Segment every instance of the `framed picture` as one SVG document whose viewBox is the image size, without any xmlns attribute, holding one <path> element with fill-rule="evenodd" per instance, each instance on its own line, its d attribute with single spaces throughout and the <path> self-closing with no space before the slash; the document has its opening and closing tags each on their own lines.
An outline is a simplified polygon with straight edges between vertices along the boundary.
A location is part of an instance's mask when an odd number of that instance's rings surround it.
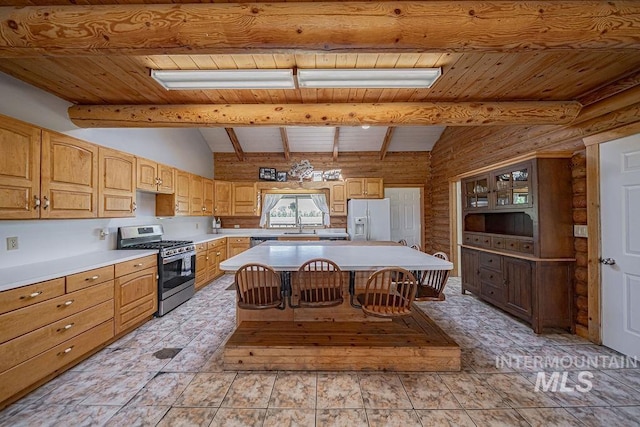
<svg viewBox="0 0 640 427">
<path fill-rule="evenodd" d="M 259 179 L 264 180 L 271 181 L 275 181 L 276 179 L 276 172 L 275 168 L 266 168 L 260 167 L 259 170 Z"/>
<path fill-rule="evenodd" d="M 312 181 L 323 181 L 323 171 L 313 171 L 312 174 Z"/>
<path fill-rule="evenodd" d="M 287 172 L 285 171 L 278 171 L 276 175 L 277 175 L 276 177 L 278 182 L 286 182 L 287 180 Z"/>
</svg>

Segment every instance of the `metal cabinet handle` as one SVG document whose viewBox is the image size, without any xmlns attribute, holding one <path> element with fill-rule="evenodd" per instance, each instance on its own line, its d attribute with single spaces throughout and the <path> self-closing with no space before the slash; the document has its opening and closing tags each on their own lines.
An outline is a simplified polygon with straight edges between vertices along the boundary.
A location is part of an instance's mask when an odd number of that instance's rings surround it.
<svg viewBox="0 0 640 427">
<path fill-rule="evenodd" d="M 74 301 L 75 300 L 69 300 L 61 304 L 57 305 L 58 308 L 70 306 Z"/>
<path fill-rule="evenodd" d="M 605 265 L 615 265 L 616 263 L 615 259 L 611 258 L 601 258 L 600 257 L 599 262 Z"/>
<path fill-rule="evenodd" d="M 97 275 L 94 275 L 94 276 L 86 278 L 85 277 L 85 281 L 92 281 L 96 280 L 101 276 Z"/>
<path fill-rule="evenodd" d="M 32 208 L 36 209 L 40 207 L 41 206 L 41 202 L 39 197 L 35 195 L 34 196 L 34 207 Z"/>
<path fill-rule="evenodd" d="M 133 202 L 131 206 L 131 212 L 135 212 L 137 208 L 137 206 L 136 202 Z"/>
<path fill-rule="evenodd" d="M 74 323 L 69 323 L 71 324 L 68 324 L 63 327 L 57 329 L 57 332 L 62 332 L 68 330 L 74 326 Z"/>
<path fill-rule="evenodd" d="M 44 203 L 43 208 L 46 209 L 50 206 L 50 202 L 47 196 L 44 196 L 43 199 L 44 199 Z"/>
<path fill-rule="evenodd" d="M 68 353 L 72 350 L 74 346 L 71 346 L 62 351 L 57 354 L 59 356 L 61 356 Z"/>
<path fill-rule="evenodd" d="M 139 264 L 134 264 L 133 267 L 142 267 L 143 265 L 143 263 L 137 263 Z"/>
<path fill-rule="evenodd" d="M 29 299 L 34 298 L 42 294 L 44 292 L 42 291 L 32 292 L 31 294 L 20 297 L 20 299 Z"/>
</svg>

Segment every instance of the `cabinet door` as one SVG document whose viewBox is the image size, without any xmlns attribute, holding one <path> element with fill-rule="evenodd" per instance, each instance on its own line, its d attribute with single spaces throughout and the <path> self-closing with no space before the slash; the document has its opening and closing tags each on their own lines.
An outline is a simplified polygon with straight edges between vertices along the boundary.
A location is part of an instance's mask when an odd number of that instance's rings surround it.
<svg viewBox="0 0 640 427">
<path fill-rule="evenodd" d="M 508 257 L 503 257 L 503 268 L 506 285 L 506 309 L 516 315 L 527 319 L 531 319 L 532 309 L 532 271 L 531 262 Z"/>
<path fill-rule="evenodd" d="M 209 247 L 206 260 L 207 264 L 207 280 L 211 280 L 215 278 L 217 274 L 217 255 L 218 247 Z"/>
<path fill-rule="evenodd" d="M 38 218 L 40 214 L 40 170 L 41 132 L 39 128 L 6 118 L 0 118 L 0 166 L 0 219 L 21 219 Z"/>
<path fill-rule="evenodd" d="M 214 183 L 214 190 L 215 194 L 214 201 L 215 203 L 214 214 L 220 216 L 230 216 L 232 213 L 232 188 L 230 182 L 215 180 Z"/>
<path fill-rule="evenodd" d="M 227 257 L 232 257 L 250 248 L 250 237 L 237 237 L 233 238 L 228 236 L 227 241 L 228 241 L 227 248 Z"/>
<path fill-rule="evenodd" d="M 69 136 L 43 131 L 42 136 L 41 191 L 42 198 L 41 218 L 93 218 L 98 215 L 98 146 L 78 140 Z"/>
<path fill-rule="evenodd" d="M 158 183 L 158 178 L 157 163 L 143 158 L 136 158 L 137 173 L 136 176 L 136 188 L 143 191 L 155 192 L 157 191 Z"/>
<path fill-rule="evenodd" d="M 175 182 L 176 172 L 175 168 L 166 165 L 158 164 L 157 167 L 158 184 L 157 189 L 158 193 L 171 194 L 175 193 Z"/>
<path fill-rule="evenodd" d="M 344 182 L 340 182 L 332 184 L 330 191 L 330 214 L 337 216 L 343 216 L 347 214 L 346 209 L 347 198 L 346 195 L 346 187 Z"/>
<path fill-rule="evenodd" d="M 257 194 L 255 182 L 237 182 L 232 184 L 233 190 L 232 192 L 233 202 L 232 216 L 253 216 L 257 215 Z"/>
<path fill-rule="evenodd" d="M 479 296 L 480 289 L 479 280 L 479 265 L 478 252 L 464 248 L 461 249 L 461 259 L 462 287 L 463 293 L 468 290 Z"/>
<path fill-rule="evenodd" d="M 100 147 L 100 200 L 99 213 L 101 217 L 134 217 L 136 208 L 136 181 L 135 176 L 136 166 L 134 156 L 115 150 Z"/>
<path fill-rule="evenodd" d="M 128 329 L 152 314 L 157 311 L 157 288 L 158 284 L 157 273 L 157 268 L 154 267 L 120 277 L 115 279 L 115 324 L 116 334 Z"/>
<path fill-rule="evenodd" d="M 488 175 L 482 175 L 482 176 L 466 179 L 462 181 L 462 192 L 463 200 L 462 206 L 464 210 L 489 209 L 489 197 L 490 191 L 489 184 L 490 180 Z"/>
<path fill-rule="evenodd" d="M 208 281 L 207 264 L 207 255 L 206 244 L 204 244 L 204 249 L 197 247 L 196 258 L 196 269 L 195 288 L 199 289 L 205 285 Z"/>
<path fill-rule="evenodd" d="M 190 215 L 190 174 L 186 172 L 178 170 L 176 173 L 176 188 L 175 192 L 176 196 L 175 215 Z"/>
<path fill-rule="evenodd" d="M 208 216 L 213 215 L 214 211 L 213 212 L 214 206 L 214 187 L 213 180 L 208 179 L 204 178 L 203 181 L 203 204 L 204 208 L 203 215 Z"/>
<path fill-rule="evenodd" d="M 189 190 L 190 196 L 190 211 L 191 215 L 198 216 L 204 215 L 203 214 L 204 207 L 203 202 L 203 184 L 202 177 L 195 175 L 191 175 L 190 180 Z"/>
<path fill-rule="evenodd" d="M 497 172 L 492 175 L 493 179 L 493 199 L 494 207 L 498 209 L 518 207 L 525 208 L 532 206 L 531 175 L 533 169 L 531 161 L 517 165 L 514 165 L 506 169 Z"/>
<path fill-rule="evenodd" d="M 225 272 L 220 269 L 220 263 L 227 259 L 227 250 L 226 245 L 221 245 L 223 246 L 219 247 L 217 252 L 216 253 L 216 277 L 220 276 Z"/>
<path fill-rule="evenodd" d="M 350 178 L 346 180 L 346 187 L 347 199 L 356 198 L 365 198 L 365 192 L 364 179 L 360 178 Z"/>
<path fill-rule="evenodd" d="M 367 178 L 364 185 L 365 195 L 366 198 L 384 198 L 384 193 L 383 178 Z"/>
</svg>

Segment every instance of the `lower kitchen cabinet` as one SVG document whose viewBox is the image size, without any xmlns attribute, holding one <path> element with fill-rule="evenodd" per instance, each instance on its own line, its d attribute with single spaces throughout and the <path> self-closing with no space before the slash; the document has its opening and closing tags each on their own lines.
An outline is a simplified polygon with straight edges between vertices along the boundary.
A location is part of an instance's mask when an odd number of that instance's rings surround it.
<svg viewBox="0 0 640 427">
<path fill-rule="evenodd" d="M 241 253 L 250 248 L 250 237 L 227 237 L 227 259 Z"/>
<path fill-rule="evenodd" d="M 196 268 L 195 289 L 197 290 L 201 288 L 208 283 L 208 256 L 207 243 L 205 242 L 195 244 L 196 248 Z"/>
<path fill-rule="evenodd" d="M 528 259 L 463 247 L 461 252 L 462 292 L 470 291 L 484 300 L 531 324 L 533 331 L 540 334 L 545 327 L 573 328 L 573 291 L 572 282 L 573 260 Z"/>
<path fill-rule="evenodd" d="M 223 238 L 208 242 L 208 262 L 207 266 L 208 272 L 208 281 L 212 280 L 224 273 L 220 269 L 220 263 L 227 259 L 227 238 Z"/>
<path fill-rule="evenodd" d="M 127 330 L 143 321 L 157 311 L 158 295 L 157 257 L 155 255 L 115 265 L 115 333 L 118 334 Z"/>
</svg>

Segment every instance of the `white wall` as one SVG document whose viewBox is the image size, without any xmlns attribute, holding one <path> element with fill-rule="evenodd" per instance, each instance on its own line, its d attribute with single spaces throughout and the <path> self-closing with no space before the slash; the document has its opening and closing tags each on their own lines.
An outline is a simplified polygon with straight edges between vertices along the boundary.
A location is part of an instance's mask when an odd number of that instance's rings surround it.
<svg viewBox="0 0 640 427">
<path fill-rule="evenodd" d="M 0 113 L 38 126 L 70 135 L 80 139 L 145 157 L 163 163 L 213 179 L 213 157 L 211 151 L 197 129 L 79 129 L 68 119 L 67 108 L 72 104 L 0 72 Z M 123 219 L 61 220 L 0 221 L 0 268 L 59 258 L 89 252 L 115 249 L 117 228 L 124 225 L 163 224 L 166 238 L 181 238 L 205 233 L 210 230 L 210 217 L 155 218 L 155 195 L 138 191 L 136 217 Z M 15 236 L 19 238 L 19 250 L 6 251 L 6 238 Z M 107 227 L 110 233 L 105 240 L 100 239 L 100 231 Z"/>
</svg>

